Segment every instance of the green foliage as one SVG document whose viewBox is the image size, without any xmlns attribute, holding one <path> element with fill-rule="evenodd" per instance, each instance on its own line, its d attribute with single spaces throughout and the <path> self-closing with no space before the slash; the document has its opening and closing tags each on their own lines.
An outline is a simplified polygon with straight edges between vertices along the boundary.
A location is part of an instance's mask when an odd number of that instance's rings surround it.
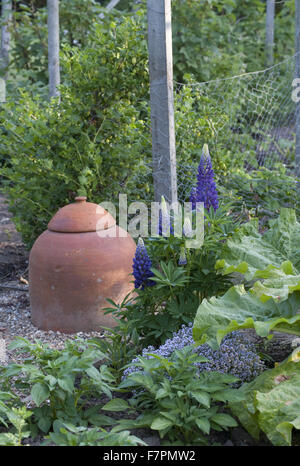
<svg viewBox="0 0 300 466">
<path fill-rule="evenodd" d="M 19 86 L 29 88 L 33 84 L 38 92 L 45 96 L 47 92 L 46 87 L 48 83 L 48 54 L 47 9 L 46 5 L 37 6 L 35 1 L 26 2 L 22 2 L 14 12 L 11 30 L 12 39 L 10 73 L 8 92 L 15 95 Z M 94 27 L 103 8 L 98 3 L 93 0 L 61 0 L 59 5 L 60 41 L 62 46 L 66 44 L 71 46 L 75 46 L 81 48 L 88 44 L 91 36 L 94 32 Z M 104 20 L 108 21 L 113 17 L 109 13 Z"/>
<path fill-rule="evenodd" d="M 12 405 L 19 405 L 19 399 L 11 393 L 2 391 L 0 390 L 0 424 L 4 425 L 9 431 L 2 433 L 0 433 L 0 446 L 22 446 L 22 440 L 30 436 L 30 430 L 27 421 L 28 418 L 32 416 L 32 411 L 27 410 L 25 406 L 20 406 L 16 407 Z"/>
<path fill-rule="evenodd" d="M 236 377 L 226 374 L 204 372 L 198 375 L 195 363 L 206 361 L 206 358 L 200 357 L 191 351 L 191 347 L 187 347 L 182 350 L 176 351 L 169 360 L 158 355 L 150 359 L 139 357 L 139 363 L 133 363 L 142 369 L 143 373 L 132 373 L 120 384 L 120 388 L 134 390 L 135 396 L 131 403 L 143 413 L 134 421 L 121 420 L 118 426 L 111 429 L 116 432 L 122 428 L 139 427 L 148 427 L 159 432 L 161 438 L 167 437 L 165 444 L 170 445 L 192 445 L 207 444 L 207 436 L 212 429 L 219 431 L 224 430 L 237 425 L 235 420 L 220 407 L 220 402 L 225 404 L 229 401 L 240 400 L 236 390 L 229 387 L 231 383 L 236 382 Z"/>
<path fill-rule="evenodd" d="M 160 345 L 184 324 L 187 324 L 193 320 L 199 304 L 204 298 L 224 293 L 232 284 L 231 277 L 219 275 L 215 269 L 215 265 L 220 247 L 220 243 L 228 238 L 237 226 L 228 215 L 228 206 L 220 206 L 217 211 L 205 212 L 205 228 L 204 243 L 201 248 L 186 249 L 187 265 L 178 265 L 181 250 L 185 247 L 185 237 L 181 238 L 174 235 L 167 237 L 158 236 L 149 238 L 145 240 L 152 263 L 154 276 L 152 278 L 156 285 L 135 290 L 136 297 L 129 296 L 120 304 L 115 303 L 109 299 L 110 307 L 106 309 L 106 313 L 110 313 L 120 320 L 115 330 L 125 343 L 124 331 L 128 333 L 135 342 L 139 336 L 139 349 L 152 345 Z"/>
<path fill-rule="evenodd" d="M 30 395 L 35 406 L 32 410 L 33 416 L 32 423 L 36 425 L 42 432 L 47 433 L 51 428 L 56 419 L 85 426 L 89 423 L 96 425 L 111 425 L 114 421 L 100 413 L 101 404 L 84 409 L 89 400 L 96 395 L 100 397 L 103 395 L 112 398 L 111 389 L 115 379 L 106 365 L 102 365 L 97 370 L 94 364 L 105 359 L 105 355 L 98 349 L 91 347 L 79 339 L 75 341 L 67 341 L 63 350 L 54 350 L 38 342 L 34 344 L 24 338 L 18 337 L 11 344 L 9 348 L 28 353 L 29 357 L 21 364 L 12 363 L 0 369 L 4 388 L 12 390 L 17 389 L 25 394 Z M 14 382 L 10 379 L 14 376 Z"/>
<path fill-rule="evenodd" d="M 300 318 L 298 311 L 300 302 L 299 247 L 299 235 L 300 229 L 294 211 L 290 209 L 282 209 L 279 218 L 271 222 L 271 227 L 264 235 L 258 234 L 256 222 L 250 222 L 242 227 L 223 247 L 221 258 L 216 264 L 216 268 L 226 273 L 236 272 L 247 279 L 252 281 L 248 293 L 242 284 L 229 289 L 224 296 L 203 301 L 199 307 L 194 322 L 194 335 L 196 339 L 203 338 L 203 333 L 207 335 L 211 344 L 219 343 L 227 333 L 242 328 L 254 328 L 259 336 L 266 337 L 274 330 L 300 335 Z M 293 260 L 294 264 L 289 259 Z"/>
<path fill-rule="evenodd" d="M 16 225 L 27 245 L 31 246 L 36 238 L 45 228 L 50 219 L 57 209 L 72 200 L 75 194 L 87 195 L 89 199 L 95 202 L 116 198 L 121 186 L 125 189 L 126 184 L 143 165 L 145 141 L 142 134 L 145 124 L 139 117 L 146 104 L 141 100 L 147 93 L 146 45 L 138 21 L 129 19 L 120 24 L 98 25 L 95 32 L 93 46 L 82 51 L 66 48 L 62 63 L 67 72 L 66 83 L 62 90 L 62 102 L 59 107 L 55 100 L 49 103 L 40 101 L 37 97 L 32 99 L 23 91 L 16 109 L 15 102 L 8 103 L 0 116 L 2 127 L 1 151 L 9 160 L 9 164 L 3 171 L 3 175 L 6 179 L 5 188 L 9 195 Z M 18 119 L 22 113 L 22 122 Z M 134 191 L 136 186 L 132 183 Z"/>
<path fill-rule="evenodd" d="M 174 61 L 174 69 L 175 79 L 182 82 L 185 73 L 189 73 L 195 76 L 197 81 L 206 81 L 221 76 L 226 76 L 238 73 L 244 71 L 243 54 L 237 46 L 238 40 L 234 27 L 236 19 L 234 12 L 236 1 L 232 1 L 224 0 L 220 1 L 208 0 L 200 2 L 196 0 L 185 1 L 181 0 L 172 0 L 172 13 Z"/>
<path fill-rule="evenodd" d="M 253 437 L 258 440 L 262 430 L 265 433 L 274 446 L 284 446 L 291 445 L 293 429 L 300 429 L 300 418 L 299 414 L 300 410 L 299 400 L 300 394 L 300 370 L 299 366 L 300 356 L 299 348 L 297 348 L 286 360 L 273 369 L 265 371 L 252 382 L 243 385 L 238 391 L 245 397 L 243 401 L 230 403 L 230 407 L 234 414 Z"/>
<path fill-rule="evenodd" d="M 293 208 L 299 216 L 300 214 L 300 208 L 299 195 L 297 189 L 297 179 L 287 174 L 286 168 L 282 164 L 278 164 L 271 169 L 264 167 L 248 172 L 239 168 L 232 168 L 228 174 L 220 173 L 218 179 L 218 187 L 221 197 L 231 200 L 234 213 L 238 213 L 242 210 L 247 211 L 252 216 L 258 217 L 262 220 L 276 217 L 282 207 Z"/>
<path fill-rule="evenodd" d="M 111 370 L 115 377 L 116 383 L 119 383 L 121 379 L 123 367 L 131 361 L 136 355 L 140 345 L 139 336 L 131 321 L 118 319 L 115 319 L 118 324 L 114 329 L 102 327 L 106 330 L 105 338 L 95 338 L 88 340 L 89 346 L 100 349 L 106 355 L 110 370 Z M 107 300 L 116 310 L 118 315 L 118 310 L 125 308 L 128 297 L 127 295 L 119 306 L 109 299 Z"/>
<path fill-rule="evenodd" d="M 254 220 L 244 225 L 223 245 L 223 249 L 221 254 L 222 258 L 216 264 L 216 268 L 224 273 L 240 272 L 249 280 L 257 277 L 257 272 L 263 270 L 270 265 L 277 267 L 281 267 L 282 263 L 286 261 L 292 261 L 296 273 L 300 271 L 300 253 L 299 249 L 300 235 L 300 225 L 296 217 L 295 210 L 282 208 L 277 219 L 270 221 L 270 228 L 263 234 L 259 233 L 257 221 Z"/>
<path fill-rule="evenodd" d="M 147 445 L 141 440 L 133 435 L 131 435 L 129 431 L 125 431 L 114 433 L 108 433 L 105 429 L 93 428 L 88 428 L 81 426 L 77 427 L 69 423 L 62 423 L 62 425 L 57 427 L 55 432 L 50 432 L 46 438 L 48 441 L 46 445 L 51 442 L 59 446 L 128 446 Z"/>
<path fill-rule="evenodd" d="M 300 335 L 300 316 L 298 312 L 300 304 L 300 292 L 296 291 L 290 295 L 285 301 L 279 302 L 270 297 L 266 302 L 256 296 L 254 287 L 248 293 L 242 285 L 236 285 L 228 290 L 222 297 L 217 298 L 213 297 L 208 300 L 205 299 L 199 306 L 194 322 L 193 332 L 195 340 L 203 340 L 204 336 L 212 347 L 216 348 L 226 334 L 239 329 L 254 328 L 257 334 L 262 337 L 268 337 L 273 330 L 277 331 Z"/>
</svg>

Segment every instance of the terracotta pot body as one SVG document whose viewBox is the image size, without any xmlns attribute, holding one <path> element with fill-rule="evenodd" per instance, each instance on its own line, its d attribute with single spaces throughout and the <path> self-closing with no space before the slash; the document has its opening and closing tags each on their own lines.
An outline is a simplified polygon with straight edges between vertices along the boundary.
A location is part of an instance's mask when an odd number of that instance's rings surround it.
<svg viewBox="0 0 300 466">
<path fill-rule="evenodd" d="M 103 308 L 108 307 L 107 297 L 118 303 L 133 290 L 132 277 L 132 265 L 136 247 L 134 240 L 123 230 L 115 225 L 115 221 L 104 209 L 99 213 L 99 205 L 91 203 L 86 203 L 84 198 L 76 198 L 77 202 L 59 210 L 48 225 L 48 230 L 41 234 L 34 244 L 29 257 L 29 286 L 32 322 L 37 327 L 44 330 L 50 330 L 61 331 L 65 333 L 99 330 L 100 326 L 113 327 L 117 324 L 110 315 L 104 315 Z"/>
</svg>

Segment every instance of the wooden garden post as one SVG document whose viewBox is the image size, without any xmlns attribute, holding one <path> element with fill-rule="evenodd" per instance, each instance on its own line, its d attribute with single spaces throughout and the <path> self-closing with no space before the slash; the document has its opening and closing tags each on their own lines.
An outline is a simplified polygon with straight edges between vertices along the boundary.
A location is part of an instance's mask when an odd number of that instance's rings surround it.
<svg viewBox="0 0 300 466">
<path fill-rule="evenodd" d="M 10 34 L 9 25 L 11 20 L 12 14 L 12 0 L 2 0 L 1 15 L 2 22 L 1 33 L 1 44 L 0 67 L 0 102 L 6 102 L 6 87 L 7 73 L 9 62 L 10 40 Z"/>
<path fill-rule="evenodd" d="M 60 81 L 59 53 L 59 0 L 47 0 L 48 18 L 48 59 L 49 81 L 49 97 L 59 97 L 60 95 L 58 88 Z"/>
<path fill-rule="evenodd" d="M 266 5 L 266 65 L 271 67 L 274 63 L 274 30 L 275 8 L 275 0 L 267 0 Z"/>
<path fill-rule="evenodd" d="M 152 125 L 152 144 L 153 172 L 155 201 L 160 203 L 162 195 L 170 203 L 177 202 L 176 148 L 175 143 L 173 80 L 172 39 L 171 16 L 171 0 L 147 0 L 148 16 L 148 38 L 149 60 L 150 84 L 151 121 Z"/>
</svg>

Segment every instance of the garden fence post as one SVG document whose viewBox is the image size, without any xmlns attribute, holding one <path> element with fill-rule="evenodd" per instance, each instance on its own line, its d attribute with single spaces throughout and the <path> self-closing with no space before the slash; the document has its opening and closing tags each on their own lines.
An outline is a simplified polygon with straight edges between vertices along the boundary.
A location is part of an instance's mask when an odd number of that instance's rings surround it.
<svg viewBox="0 0 300 466">
<path fill-rule="evenodd" d="M 295 60 L 295 78 L 300 78 L 300 0 L 295 0 L 295 53 L 296 51 Z M 296 137 L 295 163 L 295 176 L 300 178 L 300 100 L 297 98 L 296 103 L 295 119 L 296 121 L 295 127 Z M 298 183 L 298 187 L 300 191 L 300 183 Z"/>
<path fill-rule="evenodd" d="M 9 27 L 12 15 L 12 0 L 2 0 L 1 17 L 2 21 L 1 34 L 1 44 L 0 67 L 0 102 L 4 103 L 6 100 L 6 87 L 7 73 L 9 62 L 10 38 L 10 29 Z"/>
<path fill-rule="evenodd" d="M 267 0 L 266 7 L 266 65 L 268 66 L 272 66 L 274 62 L 274 29 L 275 7 L 275 0 Z"/>
<path fill-rule="evenodd" d="M 49 97 L 59 97 L 60 95 L 58 88 L 60 81 L 59 53 L 59 0 L 47 0 L 48 18 L 48 59 L 49 81 Z"/>
<path fill-rule="evenodd" d="M 111 10 L 111 9 L 115 8 L 120 1 L 121 0 L 112 0 L 107 4 L 106 8 L 107 10 Z"/>
<path fill-rule="evenodd" d="M 177 202 L 176 148 L 175 143 L 173 80 L 172 39 L 171 16 L 171 0 L 147 0 L 148 16 L 148 38 L 149 60 L 150 86 L 150 97 L 152 132 L 152 149 L 154 192 L 156 202 L 161 202 L 161 195 L 170 203 Z"/>
</svg>

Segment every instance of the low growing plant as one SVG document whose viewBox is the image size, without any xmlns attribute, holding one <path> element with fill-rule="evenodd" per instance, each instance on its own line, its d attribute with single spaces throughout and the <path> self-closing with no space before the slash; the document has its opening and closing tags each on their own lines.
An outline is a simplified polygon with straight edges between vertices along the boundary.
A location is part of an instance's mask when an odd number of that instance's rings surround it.
<svg viewBox="0 0 300 466">
<path fill-rule="evenodd" d="M 241 400 L 236 389 L 231 388 L 231 384 L 237 381 L 236 377 L 215 372 L 203 372 L 199 374 L 196 364 L 207 362 L 206 358 L 196 355 L 190 346 L 174 352 L 172 357 L 168 359 L 155 353 L 151 359 L 139 356 L 139 362 L 132 363 L 142 369 L 142 373 L 134 372 L 128 375 L 119 386 L 120 389 L 128 389 L 134 391 L 134 396 L 129 403 L 143 413 L 134 421 L 126 420 L 120 420 L 119 425 L 113 428 L 113 432 L 126 428 L 147 427 L 159 432 L 161 439 L 166 438 L 165 445 L 191 445 L 208 444 L 207 436 L 212 429 L 219 431 L 226 430 L 237 425 L 236 421 L 228 414 L 224 410 L 228 401 Z"/>
<path fill-rule="evenodd" d="M 53 443 L 59 446 L 130 446 L 147 445 L 142 440 L 126 431 L 111 433 L 102 428 L 89 428 L 81 426 L 77 426 L 67 423 L 63 423 L 62 425 L 55 429 L 55 432 L 50 432 L 48 436 L 46 437 L 47 441 L 45 444 Z"/>
<path fill-rule="evenodd" d="M 67 341 L 63 350 L 56 350 L 37 342 L 32 344 L 25 338 L 17 337 L 11 344 L 9 348 L 28 353 L 28 357 L 22 364 L 12 363 L 0 369 L 3 389 L 14 391 L 16 389 L 20 391 L 26 396 L 30 395 L 35 406 L 31 410 L 33 416 L 31 420 L 33 432 L 37 433 L 36 427 L 46 434 L 57 419 L 75 424 L 86 426 L 90 423 L 94 425 L 112 425 L 115 421 L 100 413 L 101 407 L 101 401 L 95 405 L 89 406 L 89 401 L 94 398 L 112 398 L 112 385 L 115 379 L 109 368 L 104 363 L 98 370 L 93 364 L 105 360 L 105 356 L 98 348 L 90 347 L 80 339 L 76 341 Z M 12 383 L 11 377 L 15 377 Z"/>
<path fill-rule="evenodd" d="M 0 391 L 0 423 L 8 430 L 5 432 L 0 431 L 0 446 L 22 446 L 22 440 L 29 437 L 31 433 L 30 426 L 28 423 L 28 419 L 34 414 L 24 406 L 21 406 L 21 403 L 18 397 L 8 392 Z"/>
<path fill-rule="evenodd" d="M 225 336 L 220 345 L 219 349 L 214 350 L 207 344 L 201 344 L 197 345 L 193 348 L 193 352 L 206 358 L 207 362 L 196 362 L 199 372 L 208 371 L 226 373 L 240 378 L 236 385 L 238 386 L 243 383 L 251 381 L 267 368 L 262 360 L 261 360 L 255 348 L 255 345 L 247 340 L 247 336 L 240 332 L 233 332 Z M 172 338 L 166 340 L 165 343 L 156 349 L 152 346 L 143 349 L 142 353 L 142 357 L 148 359 L 152 358 L 156 355 L 169 359 L 174 353 L 174 352 L 195 344 L 193 336 L 192 322 L 187 326 L 183 325 L 181 329 L 173 334 Z M 123 377 L 127 377 L 130 373 L 141 370 L 140 366 L 130 365 L 124 371 Z M 131 362 L 139 362 L 139 356 Z"/>
</svg>

